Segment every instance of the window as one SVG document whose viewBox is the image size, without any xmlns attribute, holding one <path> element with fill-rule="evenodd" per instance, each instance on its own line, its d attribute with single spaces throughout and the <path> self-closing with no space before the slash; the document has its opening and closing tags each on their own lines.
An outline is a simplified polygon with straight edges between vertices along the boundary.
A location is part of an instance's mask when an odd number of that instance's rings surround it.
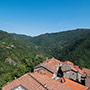
<svg viewBox="0 0 90 90">
<path fill-rule="evenodd" d="M 28 90 L 24 88 L 24 87 L 20 85 L 15 88 L 11 89 L 12 90 Z"/>
</svg>

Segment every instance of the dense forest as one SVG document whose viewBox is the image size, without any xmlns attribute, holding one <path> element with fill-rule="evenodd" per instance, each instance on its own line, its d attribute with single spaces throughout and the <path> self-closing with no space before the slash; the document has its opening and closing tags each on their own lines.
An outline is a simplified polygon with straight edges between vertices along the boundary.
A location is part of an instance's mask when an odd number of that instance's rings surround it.
<svg viewBox="0 0 90 90">
<path fill-rule="evenodd" d="M 88 29 L 75 29 L 77 30 L 63 31 L 65 32 L 52 33 L 48 33 L 44 34 L 34 37 L 23 35 L 11 33 L 8 33 L 4 31 L 0 30 L 0 87 L 10 81 L 14 79 L 19 77 L 27 72 L 31 72 L 33 71 L 33 67 L 44 61 L 47 56 L 49 58 L 54 57 L 62 61 L 66 61 L 67 60 L 71 61 L 75 64 L 80 66 L 81 68 L 86 67 L 86 68 L 90 68 L 90 30 Z"/>
<path fill-rule="evenodd" d="M 33 71 L 33 67 L 40 63 L 44 60 L 45 60 L 44 56 L 45 55 L 41 53 L 37 46 L 20 38 L 12 34 L 6 33 L 8 32 L 0 31 L 0 87 L 10 81 L 18 77 L 19 77 L 24 74 L 24 73 Z"/>
</svg>

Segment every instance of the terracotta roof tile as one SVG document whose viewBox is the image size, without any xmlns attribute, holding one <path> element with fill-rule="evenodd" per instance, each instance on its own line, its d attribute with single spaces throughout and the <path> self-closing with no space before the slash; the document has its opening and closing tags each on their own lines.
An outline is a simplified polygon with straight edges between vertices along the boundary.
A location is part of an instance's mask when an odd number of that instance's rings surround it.
<svg viewBox="0 0 90 90">
<path fill-rule="evenodd" d="M 84 68 L 82 68 L 82 72 L 84 72 L 88 74 L 90 74 L 90 69 Z"/>
<path fill-rule="evenodd" d="M 79 71 L 77 72 L 82 73 L 82 71 L 79 67 L 75 65 L 74 67 L 74 64 L 72 62 L 68 61 L 62 62 L 54 58 L 52 58 L 48 60 L 43 62 L 43 63 L 40 64 L 35 67 L 35 68 L 42 67 L 46 68 L 47 69 L 53 73 L 56 71 L 57 65 L 58 63 L 62 63 L 63 66 L 67 64 L 70 68 L 69 70 L 71 70 L 71 69 L 75 71 Z M 67 70 L 66 67 L 65 70 Z M 64 70 L 64 67 L 63 68 Z"/>
<path fill-rule="evenodd" d="M 62 62 L 54 58 L 50 59 L 46 61 L 44 61 L 44 62 L 40 64 L 35 67 L 36 68 L 41 66 L 46 68 L 52 72 L 53 74 L 56 70 L 57 66 L 58 63 L 62 63 Z"/>
<path fill-rule="evenodd" d="M 44 70 L 40 70 L 37 72 L 43 75 L 49 76 L 51 78 L 53 75 Z"/>
<path fill-rule="evenodd" d="M 11 90 L 13 88 L 17 87 L 18 85 L 22 85 L 24 87 L 29 90 L 86 90 L 89 88 L 87 87 L 82 85 L 70 80 L 65 78 L 61 78 L 57 80 L 54 80 L 50 77 L 52 77 L 52 74 L 51 74 L 46 71 L 42 69 L 43 70 L 40 70 L 36 72 L 32 73 L 28 73 L 17 79 L 12 81 L 13 82 L 7 83 L 4 87 L 3 85 L 2 90 Z M 68 61 L 62 62 L 54 58 L 50 59 L 46 61 L 45 61 L 42 63 L 36 66 L 35 68 L 42 66 L 54 73 L 56 70 L 58 62 L 59 63 L 61 63 L 65 66 L 69 66 L 72 70 L 80 72 L 83 76 L 84 73 L 86 73 L 90 74 L 90 69 L 86 69 L 84 68 L 81 70 L 78 66 L 74 66 L 74 64 L 72 62 Z M 59 83 L 62 81 L 64 83 Z"/>
<path fill-rule="evenodd" d="M 69 64 L 73 66 L 75 65 L 73 63 L 69 61 L 65 61 L 65 62 L 62 63 L 65 64 Z"/>
<path fill-rule="evenodd" d="M 74 65 L 74 68 L 78 70 L 82 70 L 78 67 L 80 66 Z"/>
<path fill-rule="evenodd" d="M 72 70 L 77 71 L 78 71 L 76 68 L 72 67 L 71 68 Z"/>
<path fill-rule="evenodd" d="M 55 72 L 58 65 L 56 64 L 61 63 L 62 63 L 63 67 L 65 65 L 66 67 L 68 65 L 68 68 L 64 67 L 61 68 L 65 71 L 72 70 L 79 72 L 82 76 L 82 77 L 86 77 L 86 74 L 89 74 L 90 76 L 90 69 L 83 68 L 82 71 L 79 67 L 79 66 L 73 64 L 72 62 L 68 61 L 62 62 L 54 58 L 52 58 L 48 60 L 43 62 L 43 63 L 40 64 L 35 67 L 35 68 L 42 67 L 46 68 L 47 69 L 52 73 L 54 73 Z M 70 67 L 70 68 L 69 69 L 69 67 Z M 66 65 L 66 64 L 67 64 L 67 65 Z"/>
<path fill-rule="evenodd" d="M 58 81 L 51 79 L 53 78 L 48 77 L 45 75 L 41 75 L 37 72 L 35 72 L 36 74 L 31 73 L 31 75 L 43 84 L 43 85 L 46 84 L 47 89 L 50 90 L 73 90 L 71 88 L 66 86 L 62 83 L 59 83 Z"/>
<path fill-rule="evenodd" d="M 37 72 L 33 72 L 35 73 L 28 73 L 17 79 L 12 81 L 12 82 L 9 83 L 2 87 L 2 90 L 10 90 L 20 85 L 21 85 L 27 89 L 30 90 L 73 90 L 69 87 L 65 86 L 65 85 L 58 82 L 59 81 L 54 80 L 45 74 L 41 74 Z"/>
<path fill-rule="evenodd" d="M 47 90 L 35 80 L 28 74 L 30 73 L 28 73 L 19 78 L 15 80 L 14 80 L 11 82 L 2 87 L 2 90 L 10 90 L 20 85 L 21 85 L 27 89 L 30 90 L 35 90 L 35 89 L 39 90 L 43 89 Z M 40 89 L 37 89 L 38 87 Z"/>
<path fill-rule="evenodd" d="M 78 83 L 73 81 L 63 77 L 59 79 L 56 81 L 59 81 L 61 84 L 61 79 L 63 82 L 63 84 L 73 89 L 74 90 L 87 90 L 89 88 Z"/>
<path fill-rule="evenodd" d="M 65 85 L 66 86 L 67 86 L 73 89 L 74 90 L 87 90 L 89 88 L 78 83 L 73 81 L 63 77 L 59 79 L 57 81 Z M 42 72 L 47 73 L 49 73 L 43 70 L 41 70 Z M 47 74 L 46 74 L 47 76 L 49 75 Z"/>
<path fill-rule="evenodd" d="M 81 72 L 82 77 L 89 77 L 90 75 L 90 69 L 84 68 L 81 69 L 82 74 Z"/>
<path fill-rule="evenodd" d="M 75 67 L 74 69 L 74 66 L 68 64 L 64 64 L 61 68 L 63 72 L 66 72 L 72 70 L 77 72 L 78 71 Z"/>
<path fill-rule="evenodd" d="M 73 89 L 74 90 L 87 90 L 89 88 L 87 87 L 73 81 L 66 78 L 65 79 L 64 85 L 65 85 Z"/>
</svg>

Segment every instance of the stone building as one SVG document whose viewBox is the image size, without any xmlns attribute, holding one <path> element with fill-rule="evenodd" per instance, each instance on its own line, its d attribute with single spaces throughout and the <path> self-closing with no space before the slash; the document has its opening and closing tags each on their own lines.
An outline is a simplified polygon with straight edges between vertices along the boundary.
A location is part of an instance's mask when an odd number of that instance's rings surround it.
<svg viewBox="0 0 90 90">
<path fill-rule="evenodd" d="M 81 82 L 81 73 L 77 70 L 74 68 L 74 66 L 67 63 L 68 64 L 64 64 L 61 68 L 62 72 L 63 72 L 63 76 L 71 80 L 78 81 L 76 82 Z"/>
<path fill-rule="evenodd" d="M 39 70 L 39 71 L 31 73 L 27 73 L 19 78 L 18 77 L 15 81 L 14 79 L 13 81 L 8 83 L 2 87 L 2 90 L 88 90 L 88 87 L 82 85 L 73 81 L 63 77 L 57 80 L 55 80 L 51 78 L 52 76 L 52 75 L 44 70 Z"/>
<path fill-rule="evenodd" d="M 66 78 L 79 82 L 81 82 L 81 76 L 80 69 L 77 69 L 75 68 L 73 63 L 69 61 L 62 62 L 58 60 L 57 60 L 54 58 L 47 60 L 42 63 L 38 65 L 34 68 L 34 72 L 39 71 L 37 70 L 42 70 L 42 69 L 48 72 L 54 76 L 51 78 L 56 79 L 57 79 L 64 76 Z"/>
<path fill-rule="evenodd" d="M 74 66 L 74 64 L 68 61 L 64 62 L 62 62 L 58 60 L 57 60 L 54 58 L 47 60 L 42 63 L 38 65 L 34 68 L 34 72 L 32 73 L 28 73 L 24 75 L 19 78 L 16 79 L 11 82 L 9 82 L 1 88 L 3 89 L 1 90 L 89 90 L 89 87 L 86 87 L 90 85 L 90 82 L 88 78 L 85 78 L 86 86 L 83 85 L 79 83 L 75 82 L 76 80 L 80 81 L 82 76 L 81 77 L 81 72 L 79 68 Z"/>
</svg>

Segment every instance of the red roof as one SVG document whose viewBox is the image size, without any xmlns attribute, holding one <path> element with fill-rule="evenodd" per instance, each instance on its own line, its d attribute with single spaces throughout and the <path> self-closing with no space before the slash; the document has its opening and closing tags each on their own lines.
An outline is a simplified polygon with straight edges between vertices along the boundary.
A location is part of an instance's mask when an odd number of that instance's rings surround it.
<svg viewBox="0 0 90 90">
<path fill-rule="evenodd" d="M 30 74 L 34 77 L 38 79 L 37 80 L 41 82 L 42 84 L 46 84 L 47 85 L 47 89 L 50 90 L 72 90 L 72 89 L 66 86 L 62 83 L 60 83 L 53 79 L 45 75 L 41 75 L 37 73 L 39 72 L 36 72 L 36 74 L 32 74 L 34 73 Z"/>
<path fill-rule="evenodd" d="M 82 73 L 81 72 L 82 77 L 89 77 L 90 75 L 90 69 L 84 68 L 83 67 L 81 71 Z"/>
<path fill-rule="evenodd" d="M 78 70 L 82 70 L 78 67 L 80 66 L 74 65 L 74 68 Z"/>
<path fill-rule="evenodd" d="M 87 87 L 73 81 L 66 78 L 65 79 L 64 85 L 65 85 L 73 89 L 74 90 L 87 90 L 89 88 Z"/>
<path fill-rule="evenodd" d="M 78 83 L 68 79 L 69 79 L 65 78 L 64 77 L 57 80 L 57 81 L 62 82 L 63 81 L 63 83 L 65 86 L 67 86 L 73 89 L 73 90 L 87 90 L 89 88 Z M 61 80 L 63 80 L 61 81 Z"/>
<path fill-rule="evenodd" d="M 11 81 L 13 82 L 7 83 L 4 87 L 3 85 L 2 90 L 10 90 L 20 85 L 21 85 L 27 89 L 30 90 L 86 90 L 89 88 L 80 84 L 65 78 L 61 78 L 57 80 L 54 80 L 51 78 L 52 76 L 53 75 L 47 72 L 43 69 L 42 70 L 38 70 L 37 72 L 32 73 L 28 73 L 15 80 Z M 75 71 L 78 71 L 82 74 L 86 73 L 90 74 L 90 69 L 85 69 L 85 68 L 81 70 L 78 66 L 74 66 L 74 64 L 68 61 L 64 62 L 62 62 L 54 58 L 50 59 L 46 61 L 45 61 L 34 68 L 42 67 L 40 66 L 44 67 L 54 73 L 55 72 L 58 65 L 56 64 L 61 63 L 63 64 L 61 65 L 69 64 L 67 65 L 71 67 L 69 68 Z M 64 83 L 59 83 L 62 81 Z"/>
<path fill-rule="evenodd" d="M 36 68 L 41 67 L 41 66 L 47 69 L 53 73 L 56 71 L 57 65 L 58 63 L 62 63 L 62 65 L 68 64 L 70 66 L 70 70 L 71 69 L 75 71 L 77 71 L 81 73 L 81 69 L 77 66 L 73 66 L 75 65 L 71 62 L 69 61 L 62 62 L 54 58 L 52 58 L 48 60 L 43 62 L 43 63 L 40 64 L 35 67 Z"/>
<path fill-rule="evenodd" d="M 40 70 L 37 72 L 43 75 L 49 76 L 51 79 L 53 76 L 53 75 L 49 73 L 44 70 Z"/>
<path fill-rule="evenodd" d="M 90 69 L 84 68 L 82 68 L 82 72 L 89 74 L 90 74 Z"/>
<path fill-rule="evenodd" d="M 78 83 L 63 77 L 61 78 L 57 80 L 60 84 L 61 83 L 65 85 L 65 87 L 69 87 L 74 90 L 87 90 L 89 88 Z M 46 75 L 50 77 L 52 76 L 52 75 L 45 71 L 45 70 L 41 70 L 38 72 L 42 74 L 44 73 Z M 41 73 L 41 72 L 42 72 L 42 73 Z M 51 75 L 51 76 L 50 76 L 50 75 Z"/>
<path fill-rule="evenodd" d="M 76 71 L 80 73 L 81 73 L 82 77 L 85 77 L 87 75 L 85 74 L 90 74 L 90 69 L 83 68 L 82 71 L 79 67 L 79 66 L 73 64 L 72 62 L 68 61 L 62 62 L 54 58 L 50 58 L 52 59 L 47 60 L 40 64 L 35 67 L 35 68 L 42 67 L 46 68 L 47 69 L 53 73 L 56 71 L 57 65 L 58 63 L 62 63 L 62 65 L 67 65 L 65 64 L 69 65 L 71 71 L 72 70 Z M 66 70 L 68 69 L 66 68 L 65 68 Z"/>
<path fill-rule="evenodd" d="M 12 81 L 13 82 L 7 83 L 4 87 L 3 85 L 2 90 L 10 90 L 20 85 L 21 85 L 27 89 L 30 90 L 36 90 L 34 89 L 40 90 L 41 89 L 46 89 L 41 85 L 39 84 L 41 83 L 39 83 L 29 75 L 31 73 L 28 73 L 24 75 L 17 79 Z M 40 89 L 38 89 L 38 88 L 39 88 Z"/>
<path fill-rule="evenodd" d="M 73 63 L 69 61 L 65 61 L 65 62 L 62 63 L 65 64 L 69 64 L 73 66 L 75 65 Z"/>
<path fill-rule="evenodd" d="M 62 62 L 54 58 L 50 59 L 46 61 L 45 61 L 42 63 L 36 66 L 35 68 L 41 67 L 41 66 L 47 69 L 53 73 L 56 71 L 57 65 L 58 63 L 62 63 Z"/>
<path fill-rule="evenodd" d="M 41 74 L 37 72 L 33 72 L 35 73 L 28 73 L 19 78 L 15 80 L 14 80 L 11 82 L 2 87 L 2 90 L 10 90 L 20 85 L 29 90 L 73 90 L 71 88 L 64 85 L 65 84 L 60 83 L 55 80 L 54 80 L 46 75 L 45 74 Z"/>
</svg>

